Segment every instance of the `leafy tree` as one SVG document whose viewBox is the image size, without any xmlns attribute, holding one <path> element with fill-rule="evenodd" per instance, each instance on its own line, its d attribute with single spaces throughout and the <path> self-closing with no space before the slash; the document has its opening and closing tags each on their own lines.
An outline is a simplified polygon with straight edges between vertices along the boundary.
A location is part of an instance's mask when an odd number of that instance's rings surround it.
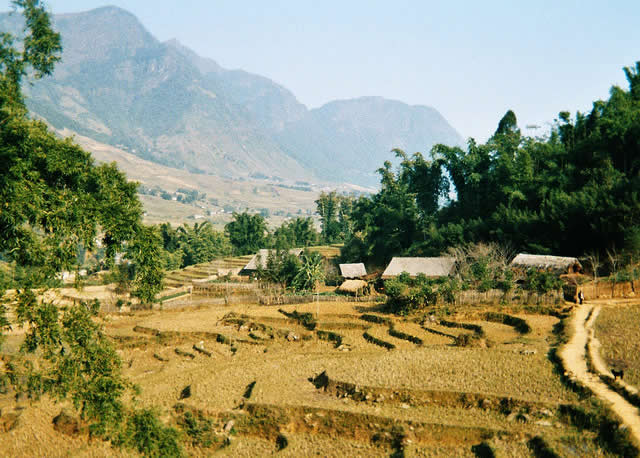
<svg viewBox="0 0 640 458">
<path fill-rule="evenodd" d="M 314 227 L 312 218 L 306 218 L 296 217 L 298 218 L 283 222 L 281 226 L 275 230 L 273 234 L 274 246 L 278 249 L 288 249 L 298 247 L 304 247 L 314 245 L 318 242 L 319 236 Z"/>
<path fill-rule="evenodd" d="M 258 259 L 257 277 L 261 280 L 278 284 L 285 288 L 292 285 L 300 269 L 301 265 L 300 259 L 296 255 L 292 254 L 285 250 L 270 250 L 266 260 L 266 266 L 263 267 L 262 259 Z"/>
<path fill-rule="evenodd" d="M 515 114 L 510 110 L 504 115 L 492 137 L 484 145 L 470 139 L 466 148 L 437 145 L 431 150 L 431 160 L 425 160 L 420 154 L 410 157 L 396 149 L 402 161 L 396 171 L 387 162 L 381 169 L 381 190 L 373 196 L 358 199 L 352 212 L 353 229 L 346 239 L 342 257 L 349 261 L 363 260 L 380 264 L 395 255 L 438 255 L 449 247 L 479 242 L 506 242 L 519 251 L 578 256 L 587 252 L 595 252 L 602 256 L 615 249 L 626 260 L 636 259 L 640 248 L 640 199 L 637 191 L 640 185 L 640 62 L 635 67 L 625 68 L 630 89 L 612 88 L 608 100 L 594 102 L 591 113 L 571 115 L 563 111 L 547 138 L 524 137 L 520 132 Z"/>
<path fill-rule="evenodd" d="M 11 383 L 16 389 L 36 398 L 46 394 L 57 400 L 70 399 L 89 423 L 91 433 L 113 440 L 120 434 L 121 420 L 128 415 L 121 398 L 130 385 L 122 377 L 120 359 L 95 320 L 100 303 L 74 305 L 62 312 L 54 304 L 38 298 L 35 286 L 45 286 L 61 270 L 68 270 L 76 264 L 79 244 L 92 251 L 98 233 L 102 234 L 107 256 L 112 259 L 116 252 L 128 247 L 139 268 L 137 289 L 144 301 L 151 299 L 151 292 L 142 288 L 152 288 L 162 275 L 146 262 L 154 261 L 153 250 L 145 252 L 155 236 L 141 225 L 141 206 L 136 196 L 137 184 L 128 182 L 114 164 L 96 166 L 90 155 L 69 140 L 60 140 L 48 131 L 44 123 L 33 121 L 28 118 L 21 91 L 22 78 L 30 74 L 36 78 L 50 74 L 61 50 L 60 37 L 51 27 L 49 16 L 40 0 L 13 0 L 14 7 L 21 11 L 25 19 L 24 38 L 19 42 L 8 33 L 0 34 L 0 232 L 0 253 L 28 272 L 16 294 L 16 324 L 25 327 L 26 333 L 21 352 L 33 354 L 31 358 L 14 357 L 6 363 L 7 371 L 0 373 L 0 384 Z M 3 305 L 0 309 L 0 333 L 7 329 L 9 323 Z"/>
<path fill-rule="evenodd" d="M 134 239 L 127 245 L 126 258 L 130 260 L 134 266 L 133 291 L 133 295 L 139 298 L 143 304 L 149 304 L 153 302 L 157 293 L 161 291 L 163 286 L 162 282 L 164 276 L 163 261 L 161 255 L 162 240 L 155 227 L 141 226 L 138 230 Z"/>
<path fill-rule="evenodd" d="M 317 252 L 304 252 L 301 256 L 301 265 L 292 282 L 292 285 L 299 290 L 305 290 L 316 291 L 319 284 L 323 282 L 325 278 L 325 271 L 322 256 Z"/>
<path fill-rule="evenodd" d="M 28 324 L 28 330 L 21 351 L 40 354 L 38 367 L 26 360 L 21 363 L 9 363 L 8 376 L 18 390 L 25 392 L 31 397 L 37 398 L 44 394 L 49 394 L 59 399 L 70 399 L 81 414 L 90 424 L 92 433 L 109 437 L 117 430 L 117 426 L 124 414 L 121 396 L 130 385 L 122 377 L 120 360 L 107 337 L 103 334 L 100 326 L 93 321 L 99 310 L 99 303 L 73 305 L 60 316 L 60 310 L 53 304 L 39 302 L 32 290 L 25 290 L 19 297 L 16 312 L 18 325 Z"/>
<path fill-rule="evenodd" d="M 350 234 L 352 225 L 351 218 L 351 213 L 354 201 L 353 197 L 339 195 L 334 191 L 328 193 L 322 192 L 316 201 L 316 212 L 320 215 L 321 223 L 321 234 L 323 242 L 329 244 L 344 241 Z"/>
<path fill-rule="evenodd" d="M 415 278 L 410 278 L 406 272 L 404 272 L 395 278 L 389 279 L 384 282 L 385 291 L 388 297 L 387 306 L 391 312 L 403 315 L 430 305 L 435 305 L 439 294 L 433 288 L 432 282 L 422 275 Z"/>
<path fill-rule="evenodd" d="M 523 287 L 528 290 L 536 292 L 540 294 L 545 294 L 551 291 L 562 289 L 563 281 L 555 274 L 551 272 L 534 269 L 529 269 Z"/>
<path fill-rule="evenodd" d="M 218 232 L 213 229 L 209 221 L 199 223 L 195 223 L 192 227 L 185 223 L 176 230 L 178 245 L 183 255 L 183 266 L 187 266 L 210 261 L 218 257 L 229 255 L 232 250 L 229 240 L 223 233 Z"/>
<path fill-rule="evenodd" d="M 225 231 L 233 247 L 236 254 L 242 255 L 254 253 L 266 246 L 267 240 L 266 234 L 268 233 L 266 223 L 263 217 L 260 214 L 238 213 L 233 212 L 233 216 L 234 220 L 225 225 Z"/>
</svg>

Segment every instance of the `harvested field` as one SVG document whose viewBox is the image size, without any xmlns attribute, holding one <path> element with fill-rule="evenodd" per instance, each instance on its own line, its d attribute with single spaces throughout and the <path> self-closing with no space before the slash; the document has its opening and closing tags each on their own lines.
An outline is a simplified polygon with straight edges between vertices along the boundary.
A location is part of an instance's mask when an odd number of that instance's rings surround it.
<svg viewBox="0 0 640 458">
<path fill-rule="evenodd" d="M 199 409 L 211 420 L 219 437 L 230 419 L 236 423 L 229 443 L 218 450 L 188 442 L 185 450 L 193 456 L 250 456 L 274 454 L 280 445 L 279 456 L 387 456 L 401 451 L 410 456 L 475 456 L 473 448 L 485 442 L 499 456 L 532 456 L 527 441 L 540 435 L 557 450 L 578 450 L 594 456 L 603 455 L 590 431 L 581 431 L 565 423 L 557 413 L 559 404 L 580 404 L 578 396 L 563 385 L 546 356 L 557 317 L 518 314 L 532 327 L 527 335 L 520 334 L 512 326 L 483 320 L 481 314 L 452 316 L 447 321 L 464 324 L 468 328 L 382 314 L 377 305 L 338 302 L 268 307 L 252 304 L 105 315 L 102 320 L 122 359 L 126 377 L 141 387 L 140 404 L 158 407 L 167 421 L 177 425 L 176 403 L 185 402 L 188 408 Z M 25 410 L 44 417 L 35 427 L 20 425 L 5 436 L 13 455 L 26 455 L 36 447 L 27 440 L 34 428 L 47 429 L 55 411 L 45 400 Z M 59 438 L 59 450 L 62 455 L 100 455 L 110 450 L 104 443 Z M 453 336 L 478 334 L 469 324 L 480 326 L 491 347 L 455 347 Z M 309 380 L 326 371 L 331 382 L 327 387 L 318 386 Z M 394 345 L 387 350 L 364 336 Z M 189 399 L 179 399 L 186 386 L 190 387 Z M 12 348 L 19 345 L 17 334 L 10 340 Z"/>
<path fill-rule="evenodd" d="M 616 301 L 615 305 L 606 305 L 602 307 L 596 322 L 596 336 L 601 344 L 601 352 L 604 360 L 612 369 L 621 366 L 624 371 L 624 381 L 640 389 L 640 326 L 640 305 L 637 301 L 633 302 Z"/>
</svg>

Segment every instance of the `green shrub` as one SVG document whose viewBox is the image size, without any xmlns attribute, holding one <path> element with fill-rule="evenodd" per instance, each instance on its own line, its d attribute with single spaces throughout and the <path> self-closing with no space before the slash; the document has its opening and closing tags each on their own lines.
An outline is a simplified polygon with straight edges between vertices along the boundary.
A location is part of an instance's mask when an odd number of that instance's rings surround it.
<svg viewBox="0 0 640 458">
<path fill-rule="evenodd" d="M 451 328 L 459 328 L 473 331 L 476 334 L 481 337 L 485 334 L 484 330 L 480 325 L 476 325 L 468 323 L 455 322 L 451 321 L 444 320 L 440 320 L 439 323 L 440 325 Z"/>
<path fill-rule="evenodd" d="M 317 330 L 317 335 L 320 340 L 324 340 L 328 341 L 333 342 L 336 348 L 341 346 L 342 344 L 342 336 L 336 333 L 329 331 Z"/>
<path fill-rule="evenodd" d="M 390 326 L 392 325 L 392 321 L 388 318 L 382 317 L 375 315 L 368 314 L 364 314 L 360 316 L 360 320 L 361 319 L 365 321 L 378 324 L 382 324 Z"/>
<path fill-rule="evenodd" d="M 552 291 L 556 291 L 561 289 L 563 285 L 562 280 L 555 274 L 549 271 L 542 271 L 534 269 L 529 269 L 523 287 L 527 290 L 536 292 L 539 294 L 545 294 Z"/>
<path fill-rule="evenodd" d="M 549 445 L 541 436 L 536 436 L 529 440 L 527 444 L 528 448 L 532 451 L 535 456 L 541 458 L 555 458 L 560 457 Z"/>
<path fill-rule="evenodd" d="M 179 434 L 177 430 L 173 428 L 164 426 L 158 418 L 156 412 L 148 409 L 144 409 L 133 413 L 128 417 L 127 422 L 119 442 L 120 445 L 124 445 L 135 449 L 142 454 L 154 457 L 179 457 L 183 456 L 182 450 L 178 442 Z"/>
<path fill-rule="evenodd" d="M 196 412 L 186 411 L 178 419 L 178 424 L 190 439 L 192 445 L 202 447 L 210 447 L 220 442 L 220 440 L 215 433 L 213 429 L 213 422 L 200 413 Z"/>
<path fill-rule="evenodd" d="M 461 347 L 469 347 L 478 346 L 481 340 L 480 336 L 477 334 L 468 334 L 464 333 L 454 337 L 454 345 Z"/>
<path fill-rule="evenodd" d="M 401 314 L 406 314 L 412 311 L 421 309 L 429 305 L 435 304 L 439 295 L 433 288 L 434 281 L 427 279 L 424 275 L 420 275 L 413 279 L 405 272 L 393 279 L 385 280 L 385 290 L 388 297 L 387 306 L 391 312 Z"/>
</svg>

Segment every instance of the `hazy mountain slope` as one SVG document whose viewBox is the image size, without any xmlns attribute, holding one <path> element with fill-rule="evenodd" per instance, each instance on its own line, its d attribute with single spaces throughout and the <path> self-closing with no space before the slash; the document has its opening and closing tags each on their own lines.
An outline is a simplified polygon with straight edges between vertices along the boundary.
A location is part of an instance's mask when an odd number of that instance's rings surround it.
<svg viewBox="0 0 640 458">
<path fill-rule="evenodd" d="M 306 114 L 307 108 L 297 100 L 295 96 L 287 89 L 262 76 L 249 73 L 242 70 L 226 70 L 219 66 L 214 60 L 202 57 L 183 45 L 176 39 L 169 40 L 166 44 L 180 53 L 196 66 L 203 76 L 203 85 L 224 94 L 248 111 L 253 118 L 260 126 L 268 131 L 282 129 L 286 123 L 299 120 Z"/>
<path fill-rule="evenodd" d="M 435 143 L 462 144 L 462 138 L 434 108 L 423 106 L 414 106 L 378 97 L 363 97 L 356 99 L 332 102 L 311 111 L 300 121 L 289 124 L 277 137 L 285 150 L 304 165 L 313 169 L 322 177 L 372 185 L 380 181 L 375 172 L 386 161 L 394 156 L 389 152 L 397 147 L 408 153 L 418 152 L 427 153 Z"/>
<path fill-rule="evenodd" d="M 57 66 L 53 76 L 25 87 L 29 109 L 59 130 L 67 129 L 105 144 L 116 146 L 145 159 L 176 168 L 224 177 L 273 176 L 292 180 L 346 182 L 370 186 L 379 184 L 375 170 L 392 157 L 390 150 L 397 147 L 410 151 L 428 152 L 434 143 L 461 143 L 462 139 L 435 109 L 371 97 L 334 102 L 310 111 L 287 89 L 264 77 L 239 70 L 226 70 L 211 59 L 201 57 L 175 40 L 162 43 L 155 39 L 131 13 L 115 7 L 105 7 L 81 13 L 56 15 L 53 22 L 63 38 L 63 61 Z M 0 14 L 0 31 L 18 32 L 21 28 L 21 16 Z"/>
<path fill-rule="evenodd" d="M 58 129 L 67 128 L 102 142 L 121 146 L 141 157 L 174 167 L 223 176 L 245 176 L 258 172 L 292 178 L 312 176 L 281 149 L 261 125 L 262 120 L 254 116 L 244 103 L 240 103 L 226 90 L 227 80 L 210 71 L 204 78 L 194 59 L 174 45 L 161 43 L 148 33 L 133 15 L 118 8 L 106 7 L 84 13 L 55 16 L 55 25 L 63 37 L 63 62 L 56 67 L 53 77 L 42 80 L 27 89 L 29 110 L 45 119 Z M 207 71 L 215 68 L 205 61 Z"/>
</svg>

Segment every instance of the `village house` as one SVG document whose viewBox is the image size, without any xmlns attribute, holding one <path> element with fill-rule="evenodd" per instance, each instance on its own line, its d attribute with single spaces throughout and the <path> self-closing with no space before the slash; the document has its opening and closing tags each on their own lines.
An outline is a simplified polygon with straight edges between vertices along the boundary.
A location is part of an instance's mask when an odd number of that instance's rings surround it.
<svg viewBox="0 0 640 458">
<path fill-rule="evenodd" d="M 577 258 L 573 257 L 566 257 L 546 255 L 539 255 L 520 253 L 514 258 L 510 264 L 512 268 L 525 271 L 530 269 L 545 270 L 553 272 L 559 275 L 564 274 L 570 274 L 577 273 L 582 271 L 582 266 Z"/>
<path fill-rule="evenodd" d="M 358 279 L 363 277 L 367 275 L 366 269 L 364 263 L 348 263 L 344 264 L 339 264 L 340 272 L 341 276 L 346 279 Z"/>
<path fill-rule="evenodd" d="M 429 278 L 435 278 L 449 276 L 453 271 L 455 264 L 455 259 L 451 257 L 394 257 L 385 270 L 382 275 L 382 279 L 394 278 L 404 272 L 408 273 L 410 277 L 415 277 L 422 274 Z"/>
</svg>

